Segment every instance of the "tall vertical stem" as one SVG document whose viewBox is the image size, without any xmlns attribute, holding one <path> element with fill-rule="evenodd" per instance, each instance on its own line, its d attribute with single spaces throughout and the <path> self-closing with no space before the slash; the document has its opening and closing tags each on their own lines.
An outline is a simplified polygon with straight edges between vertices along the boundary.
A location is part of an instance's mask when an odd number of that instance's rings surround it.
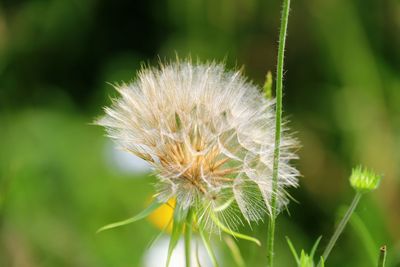
<svg viewBox="0 0 400 267">
<path fill-rule="evenodd" d="M 335 231 L 328 244 L 323 253 L 322 257 L 325 263 L 329 255 L 336 242 L 343 231 L 351 216 L 357 206 L 360 199 L 363 193 L 357 192 L 353 199 L 353 200 L 350 206 L 343 217 Z M 321 260 L 318 265 L 318 267 L 320 267 L 322 263 Z"/>
<path fill-rule="evenodd" d="M 185 255 L 186 267 L 191 267 L 191 246 L 192 232 L 193 212 L 190 210 L 189 210 L 186 221 L 185 232 L 184 238 L 185 250 Z"/>
<path fill-rule="evenodd" d="M 281 22 L 280 29 L 278 53 L 276 77 L 276 115 L 275 142 L 274 153 L 272 185 L 271 207 L 271 211 L 268 230 L 267 244 L 268 250 L 268 266 L 273 267 L 274 261 L 274 246 L 275 228 L 277 213 L 277 195 L 278 183 L 279 163 L 280 151 L 281 133 L 282 111 L 282 99 L 283 77 L 284 55 L 287 31 L 288 20 L 290 5 L 290 0 L 283 0 L 282 7 Z"/>
</svg>

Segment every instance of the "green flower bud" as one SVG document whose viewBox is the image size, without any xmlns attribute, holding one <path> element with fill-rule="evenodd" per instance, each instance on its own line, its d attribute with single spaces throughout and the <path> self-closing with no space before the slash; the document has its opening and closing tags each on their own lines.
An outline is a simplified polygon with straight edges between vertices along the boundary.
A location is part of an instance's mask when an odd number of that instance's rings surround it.
<svg viewBox="0 0 400 267">
<path fill-rule="evenodd" d="M 353 188 L 358 192 L 363 193 L 369 192 L 377 188 L 378 187 L 382 177 L 378 175 L 372 171 L 365 168 L 361 166 L 358 166 L 352 170 L 352 173 L 350 177 L 350 183 Z"/>
</svg>

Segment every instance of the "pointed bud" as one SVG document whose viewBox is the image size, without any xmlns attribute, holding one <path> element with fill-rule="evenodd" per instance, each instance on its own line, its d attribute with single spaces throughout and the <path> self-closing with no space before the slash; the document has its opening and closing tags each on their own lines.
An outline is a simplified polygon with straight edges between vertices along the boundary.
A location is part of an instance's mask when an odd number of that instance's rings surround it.
<svg viewBox="0 0 400 267">
<path fill-rule="evenodd" d="M 270 100 L 270 99 L 274 98 L 272 96 L 272 83 L 273 83 L 272 79 L 272 75 L 271 71 L 267 71 L 269 72 L 266 74 L 264 86 L 263 87 L 266 99 Z"/>
<path fill-rule="evenodd" d="M 378 175 L 372 171 L 365 168 L 361 166 L 357 166 L 359 167 L 354 168 L 350 177 L 350 183 L 353 188 L 358 192 L 363 193 L 369 192 L 376 189 L 379 185 L 382 177 Z"/>
</svg>

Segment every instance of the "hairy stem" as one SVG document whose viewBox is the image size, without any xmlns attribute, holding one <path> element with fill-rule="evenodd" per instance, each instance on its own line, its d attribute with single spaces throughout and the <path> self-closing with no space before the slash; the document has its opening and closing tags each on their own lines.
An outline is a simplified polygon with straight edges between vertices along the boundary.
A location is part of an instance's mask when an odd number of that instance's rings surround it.
<svg viewBox="0 0 400 267">
<path fill-rule="evenodd" d="M 386 258 L 387 250 L 386 246 L 382 246 L 380 249 L 380 254 L 378 262 L 378 267 L 385 267 L 386 262 Z"/>
<path fill-rule="evenodd" d="M 280 30 L 276 77 L 276 118 L 275 141 L 272 184 L 271 211 L 268 230 L 267 249 L 268 249 L 267 253 L 268 266 L 273 267 L 274 261 L 274 244 L 275 228 L 277 213 L 277 195 L 278 183 L 279 163 L 280 151 L 281 133 L 282 111 L 282 99 L 283 77 L 284 54 L 287 31 L 288 20 L 290 5 L 290 0 L 283 0 L 282 9 Z"/>
<path fill-rule="evenodd" d="M 350 206 L 343 217 L 335 231 L 323 253 L 322 258 L 323 258 L 325 262 L 329 255 L 336 242 L 343 231 L 351 216 L 357 206 L 362 195 L 360 192 L 357 192 L 353 199 L 353 200 Z M 318 267 L 321 267 L 321 260 L 318 265 Z"/>
<path fill-rule="evenodd" d="M 192 231 L 193 213 L 191 210 L 189 210 L 186 221 L 185 233 L 184 237 L 185 251 L 185 255 L 186 267 L 190 267 L 191 265 L 191 247 Z"/>
</svg>

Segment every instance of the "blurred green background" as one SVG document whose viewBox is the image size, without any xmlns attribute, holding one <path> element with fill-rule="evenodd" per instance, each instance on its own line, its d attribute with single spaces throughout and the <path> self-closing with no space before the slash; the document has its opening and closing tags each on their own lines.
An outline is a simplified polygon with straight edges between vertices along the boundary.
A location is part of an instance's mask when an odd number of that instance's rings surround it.
<svg viewBox="0 0 400 267">
<path fill-rule="evenodd" d="M 268 70 L 275 70 L 280 7 L 280 0 L 171 0 L 149 1 L 63 0 L 0 0 L 0 266 L 36 267 L 42 266 L 145 266 L 144 253 L 159 229 L 146 220 L 116 230 L 94 234 L 100 226 L 129 216 L 141 210 L 152 193 L 154 178 L 146 174 L 134 173 L 120 162 L 101 128 L 91 125 L 94 118 L 102 114 L 102 107 L 110 103 L 109 96 L 115 96 L 114 90 L 107 82 L 131 81 L 142 63 L 157 64 L 158 60 L 175 58 L 175 54 L 206 60 L 225 60 L 230 68 L 244 66 L 244 72 L 252 80 L 261 85 Z M 385 175 L 380 189 L 362 199 L 355 218 L 348 227 L 328 260 L 328 266 L 375 266 L 380 245 L 387 244 L 389 251 L 389 266 L 400 266 L 400 0 L 306 0 L 293 1 L 287 42 L 284 102 L 285 114 L 301 142 L 300 160 L 296 162 L 303 175 L 300 188 L 290 191 L 298 203 L 292 202 L 278 220 L 277 255 L 278 266 L 295 266 L 283 236 L 288 235 L 298 249 L 302 247 L 309 250 L 318 235 L 323 235 L 319 253 L 328 241 L 341 210 L 350 202 L 353 193 L 347 180 L 352 167 L 360 162 Z M 265 246 L 259 248 L 245 242 L 238 242 L 249 267 L 265 266 Z M 247 231 L 266 240 L 266 223 Z M 222 245 L 219 250 L 226 266 L 234 266 Z"/>
</svg>

